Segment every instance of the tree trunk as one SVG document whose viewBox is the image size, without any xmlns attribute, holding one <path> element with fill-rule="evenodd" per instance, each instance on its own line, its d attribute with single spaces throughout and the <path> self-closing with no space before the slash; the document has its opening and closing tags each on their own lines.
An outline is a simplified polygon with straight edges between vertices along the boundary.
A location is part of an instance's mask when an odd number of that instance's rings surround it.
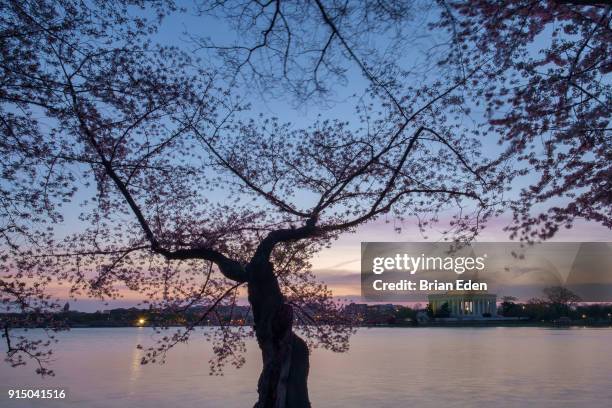
<svg viewBox="0 0 612 408">
<path fill-rule="evenodd" d="M 290 305 L 286 304 L 271 264 L 267 259 L 253 259 L 247 268 L 248 276 L 248 298 L 252 307 L 256 337 L 262 353 L 263 366 L 258 383 L 258 401 L 253 408 L 307 408 L 311 406 L 308 398 L 307 381 L 309 366 L 309 353 L 306 343 L 292 331 L 293 319 L 293 311 Z"/>
</svg>

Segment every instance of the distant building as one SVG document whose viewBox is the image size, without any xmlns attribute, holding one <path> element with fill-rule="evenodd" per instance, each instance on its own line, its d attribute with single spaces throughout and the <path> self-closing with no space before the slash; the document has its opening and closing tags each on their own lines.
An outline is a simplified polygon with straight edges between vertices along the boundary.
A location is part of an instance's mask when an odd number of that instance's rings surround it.
<svg viewBox="0 0 612 408">
<path fill-rule="evenodd" d="M 497 312 L 496 299 L 496 294 L 480 293 L 472 291 L 450 291 L 443 294 L 432 294 L 428 295 L 428 300 L 434 315 L 438 314 L 446 303 L 449 313 L 449 317 L 460 318 L 477 318 L 484 317 L 483 315 L 490 317 L 496 316 Z"/>
</svg>

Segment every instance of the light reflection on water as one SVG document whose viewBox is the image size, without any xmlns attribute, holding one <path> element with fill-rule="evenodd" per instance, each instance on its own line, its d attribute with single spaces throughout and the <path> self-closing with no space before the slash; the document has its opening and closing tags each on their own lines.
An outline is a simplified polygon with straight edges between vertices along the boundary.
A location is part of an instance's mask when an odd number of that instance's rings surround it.
<svg viewBox="0 0 612 408">
<path fill-rule="evenodd" d="M 478 328 L 377 328 L 360 330 L 352 339 L 350 351 L 341 355 L 317 349 L 312 354 L 310 385 L 311 398 L 314 407 L 416 407 L 423 408 L 481 406 L 512 407 L 609 407 L 612 400 L 612 329 Z M 152 344 L 151 330 L 146 328 L 77 329 L 61 334 L 53 365 L 56 377 L 41 379 L 33 374 L 33 366 L 13 368 L 0 363 L 0 406 L 4 407 L 179 408 L 251 407 L 255 400 L 255 389 L 260 367 L 259 352 L 253 341 L 248 342 L 247 364 L 239 371 L 228 367 L 223 377 L 209 377 L 208 361 L 212 353 L 210 345 L 196 334 L 188 344 L 182 344 L 169 353 L 166 365 L 140 365 L 141 351 L 136 349 L 136 344 Z M 44 388 L 67 388 L 68 398 L 63 401 L 41 400 L 37 401 L 7 400 L 6 390 L 10 388 Z"/>
</svg>

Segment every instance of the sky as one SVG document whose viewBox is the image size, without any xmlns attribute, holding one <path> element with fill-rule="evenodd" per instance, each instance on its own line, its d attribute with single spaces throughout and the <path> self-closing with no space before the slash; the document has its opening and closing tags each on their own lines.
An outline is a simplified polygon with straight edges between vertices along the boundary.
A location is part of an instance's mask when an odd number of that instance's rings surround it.
<svg viewBox="0 0 612 408">
<path fill-rule="evenodd" d="M 429 239 L 423 239 L 419 231 L 407 223 L 404 230 L 400 233 L 395 232 L 393 226 L 384 222 L 384 219 L 363 225 L 354 233 L 345 233 L 328 248 L 321 251 L 312 258 L 312 269 L 316 276 L 327 284 L 336 298 L 343 302 L 365 302 L 361 297 L 360 258 L 362 242 L 405 242 L 436 241 L 440 237 L 432 233 Z M 581 222 L 576 224 L 572 230 L 563 230 L 553 238 L 551 242 L 612 242 L 612 237 L 609 229 L 594 223 Z M 75 310 L 90 312 L 118 307 L 132 307 L 137 305 L 140 299 L 134 297 L 130 292 L 125 292 L 125 298 L 107 302 L 91 299 L 80 299 L 75 302 L 71 300 L 71 308 Z M 503 229 L 508 223 L 508 219 L 498 218 L 491 221 L 478 240 L 480 242 L 509 242 L 508 235 Z"/>
<path fill-rule="evenodd" d="M 326 282 L 337 297 L 359 301 L 360 283 L 360 242 L 373 241 L 380 242 L 438 240 L 441 235 L 434 230 L 429 232 L 426 240 L 413 224 L 409 220 L 403 224 L 401 233 L 394 232 L 394 220 L 380 219 L 362 226 L 354 233 L 344 234 L 328 248 L 316 254 L 312 260 L 313 270 L 318 278 Z M 298 126 L 306 126 L 320 114 L 350 120 L 353 114 L 352 103 L 346 103 L 346 97 L 359 89 L 363 89 L 368 85 L 356 69 L 351 69 L 348 74 L 349 80 L 346 86 L 338 88 L 335 98 L 338 102 L 327 106 L 317 105 L 303 105 L 296 108 L 291 102 L 285 99 L 263 99 L 244 90 L 244 95 L 253 102 L 252 112 L 279 117 L 284 122 L 291 122 Z M 218 42 L 230 42 L 234 37 L 231 28 L 223 22 L 214 19 L 195 16 L 189 13 L 168 17 L 162 24 L 155 40 L 167 44 L 180 45 L 187 48 L 193 47 L 182 32 L 187 31 L 195 35 L 209 36 Z M 554 237 L 554 241 L 612 241 L 611 231 L 595 223 L 577 222 L 572 230 L 563 230 Z M 126 291 L 126 299 L 112 301 L 107 304 L 92 299 L 80 299 L 75 303 L 71 301 L 71 307 L 78 310 L 91 311 L 116 307 L 131 307 L 139 301 Z M 491 221 L 478 239 L 482 242 L 508 242 L 508 233 L 503 230 L 510 220 L 508 214 Z M 58 229 L 65 234 L 79 228 L 78 221 L 68 216 L 66 222 Z M 485 144 L 485 154 L 493 155 L 500 148 L 491 140 L 489 145 Z M 74 203 L 66 207 L 66 211 L 75 214 L 74 210 L 82 197 L 77 196 Z M 517 181 L 517 187 L 525 181 Z"/>
</svg>

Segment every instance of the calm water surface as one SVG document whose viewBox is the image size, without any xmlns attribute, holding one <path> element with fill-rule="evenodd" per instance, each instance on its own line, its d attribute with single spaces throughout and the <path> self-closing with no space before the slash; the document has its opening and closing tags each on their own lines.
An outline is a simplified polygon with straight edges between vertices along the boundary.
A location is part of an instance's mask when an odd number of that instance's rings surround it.
<svg viewBox="0 0 612 408">
<path fill-rule="evenodd" d="M 416 407 L 421 408 L 489 406 L 504 407 L 612 407 L 612 329 L 478 328 L 377 328 L 360 330 L 352 339 L 350 351 L 341 355 L 317 349 L 312 353 L 310 385 L 313 407 Z M 258 351 L 254 342 L 249 343 L 246 366 L 238 370 L 228 367 L 223 377 L 209 377 L 208 361 L 212 352 L 209 344 L 195 336 L 189 344 L 182 345 L 171 352 L 165 365 L 140 365 L 140 351 L 135 348 L 137 343 L 150 344 L 151 330 L 146 328 L 87 328 L 61 334 L 53 366 L 57 376 L 46 379 L 36 378 L 32 366 L 13 368 L 0 363 L 0 407 L 179 408 L 252 407 L 256 396 L 255 387 L 260 365 Z M 63 401 L 41 400 L 7 400 L 6 389 L 13 388 L 55 387 L 68 389 L 68 398 Z"/>
</svg>

